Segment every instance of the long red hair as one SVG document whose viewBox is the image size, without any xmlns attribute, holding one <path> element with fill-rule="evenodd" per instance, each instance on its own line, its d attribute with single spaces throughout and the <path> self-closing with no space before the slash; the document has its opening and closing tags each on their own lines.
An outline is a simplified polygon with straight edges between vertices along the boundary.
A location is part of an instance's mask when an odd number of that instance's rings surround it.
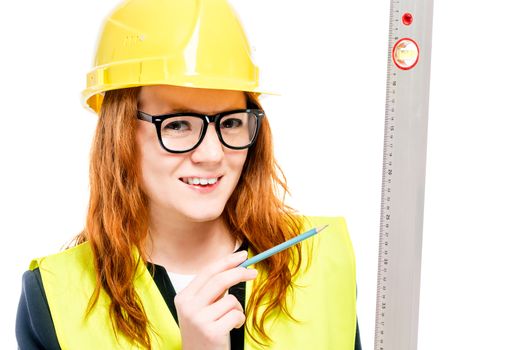
<svg viewBox="0 0 524 350">
<path fill-rule="evenodd" d="M 135 141 L 137 104 L 140 87 L 109 91 L 105 93 L 91 151 L 90 170 L 90 199 L 85 229 L 76 237 L 75 244 L 88 241 L 93 251 L 95 268 L 97 275 L 97 285 L 90 301 L 88 312 L 93 308 L 101 292 L 106 293 L 112 299 L 109 312 L 115 329 L 146 348 L 151 348 L 147 316 L 134 289 L 133 280 L 137 265 L 132 251 L 134 246 L 145 261 L 145 245 L 149 224 L 148 198 L 142 188 L 137 146 Z M 254 253 L 266 250 L 298 234 L 302 225 L 302 218 L 284 203 L 284 198 L 288 191 L 285 178 L 274 158 L 271 132 L 267 118 L 263 118 L 257 141 L 249 150 L 241 177 L 223 212 L 224 219 L 234 236 L 247 242 Z M 252 324 L 246 324 L 246 330 L 259 343 L 271 342 L 263 324 L 272 311 L 283 312 L 293 319 L 286 304 L 286 293 L 293 287 L 292 280 L 302 261 L 299 244 L 292 248 L 273 256 L 258 264 L 257 269 L 264 269 L 265 279 L 257 279 L 246 308 L 246 313 L 251 315 Z M 248 103 L 261 109 L 257 94 L 246 93 Z M 265 308 L 262 313 L 260 307 L 264 300 Z"/>
</svg>

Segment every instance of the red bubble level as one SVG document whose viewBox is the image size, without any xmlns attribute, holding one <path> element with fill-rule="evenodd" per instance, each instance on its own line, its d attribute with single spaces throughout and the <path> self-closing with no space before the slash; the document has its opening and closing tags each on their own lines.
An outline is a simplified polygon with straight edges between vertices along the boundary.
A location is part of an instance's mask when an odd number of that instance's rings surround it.
<svg viewBox="0 0 524 350">
<path fill-rule="evenodd" d="M 402 22 L 403 24 L 408 26 L 412 24 L 413 20 L 413 15 L 410 13 L 404 13 L 402 17 Z"/>
</svg>

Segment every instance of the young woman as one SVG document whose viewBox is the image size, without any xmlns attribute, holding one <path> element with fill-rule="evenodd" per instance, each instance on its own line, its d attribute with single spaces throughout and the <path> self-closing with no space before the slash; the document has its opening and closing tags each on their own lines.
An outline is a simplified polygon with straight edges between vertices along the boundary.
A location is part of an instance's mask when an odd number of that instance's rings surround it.
<svg viewBox="0 0 524 350">
<path fill-rule="evenodd" d="M 17 316 L 17 338 L 21 349 L 265 349 L 360 349 L 355 308 L 356 291 L 354 257 L 343 218 L 303 217 L 284 204 L 283 197 L 287 189 L 274 158 L 268 119 L 258 101 L 258 70 L 251 60 L 244 33 L 233 11 L 225 0 L 129 0 L 120 5 L 107 19 L 100 37 L 95 67 L 88 75 L 88 86 L 84 93 L 87 106 L 99 114 L 99 120 L 92 148 L 90 174 L 90 201 L 85 230 L 77 237 L 73 247 L 57 254 L 34 260 L 24 275 L 22 295 Z M 328 228 L 317 236 L 246 269 L 238 266 L 250 255 L 255 255 L 320 224 L 329 224 Z"/>
</svg>

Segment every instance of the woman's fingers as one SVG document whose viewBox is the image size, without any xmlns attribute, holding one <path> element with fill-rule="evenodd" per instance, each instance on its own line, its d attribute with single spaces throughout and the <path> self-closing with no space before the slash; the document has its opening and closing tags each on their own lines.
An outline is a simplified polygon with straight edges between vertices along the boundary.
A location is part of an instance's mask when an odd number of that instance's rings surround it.
<svg viewBox="0 0 524 350">
<path fill-rule="evenodd" d="M 243 312 L 236 309 L 233 309 L 227 313 L 217 321 L 215 323 L 216 331 L 221 334 L 226 334 L 234 328 L 240 328 L 244 323 L 246 318 Z"/>
<path fill-rule="evenodd" d="M 189 294 L 193 294 L 197 293 L 208 280 L 214 275 L 223 271 L 236 267 L 240 264 L 247 259 L 247 251 L 243 250 L 244 251 L 237 252 L 217 261 L 210 264 L 206 266 L 184 290 Z"/>
<path fill-rule="evenodd" d="M 225 295 L 225 296 L 206 308 L 204 309 L 202 317 L 211 321 L 216 321 L 223 317 L 224 315 L 233 310 L 237 310 L 243 313 L 243 309 L 240 303 L 234 295 L 229 294 Z"/>
<path fill-rule="evenodd" d="M 256 278 L 258 273 L 256 269 L 247 269 L 243 267 L 238 267 L 215 274 L 207 280 L 202 286 L 198 293 L 200 297 L 198 302 L 202 303 L 201 306 L 208 305 L 212 303 L 223 296 L 225 291 L 231 287 L 243 281 L 248 281 Z"/>
<path fill-rule="evenodd" d="M 179 324 L 185 348 L 212 349 L 221 348 L 226 345 L 230 330 L 240 327 L 245 321 L 245 316 L 242 307 L 233 295 L 224 295 L 225 291 L 237 283 L 254 279 L 257 274 L 257 270 L 238 267 L 247 257 L 246 251 L 233 254 L 209 265 L 184 289 L 175 296 L 175 305 L 179 319 Z"/>
</svg>

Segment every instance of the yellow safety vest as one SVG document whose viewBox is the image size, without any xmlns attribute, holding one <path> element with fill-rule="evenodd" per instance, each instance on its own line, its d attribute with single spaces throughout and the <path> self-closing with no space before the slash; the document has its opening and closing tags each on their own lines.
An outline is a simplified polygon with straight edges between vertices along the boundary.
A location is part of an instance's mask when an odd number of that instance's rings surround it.
<svg viewBox="0 0 524 350">
<path fill-rule="evenodd" d="M 340 217 L 307 217 L 303 227 L 313 227 L 330 224 L 325 230 L 302 243 L 305 260 L 309 259 L 307 253 L 313 249 L 310 267 L 306 270 L 302 267 L 295 281 L 297 287 L 288 294 L 287 299 L 292 314 L 299 322 L 293 321 L 281 313 L 273 312 L 267 320 L 266 329 L 273 342 L 268 348 L 278 350 L 354 349 L 356 326 L 356 293 L 354 253 L 344 220 Z M 133 343 L 126 337 L 113 330 L 108 310 L 110 301 L 106 293 L 101 291 L 99 299 L 91 313 L 85 318 L 86 309 L 96 284 L 96 275 L 93 265 L 93 255 L 89 245 L 84 243 L 57 254 L 33 260 L 29 269 L 39 268 L 60 347 L 65 350 L 100 349 L 142 349 L 139 345 Z M 182 349 L 180 331 L 162 296 L 144 263 L 140 261 L 134 284 L 152 328 L 151 335 L 153 349 Z M 246 334 L 245 339 L 245 350 L 263 349 Z M 246 302 L 252 290 L 252 282 L 246 282 Z"/>
</svg>

